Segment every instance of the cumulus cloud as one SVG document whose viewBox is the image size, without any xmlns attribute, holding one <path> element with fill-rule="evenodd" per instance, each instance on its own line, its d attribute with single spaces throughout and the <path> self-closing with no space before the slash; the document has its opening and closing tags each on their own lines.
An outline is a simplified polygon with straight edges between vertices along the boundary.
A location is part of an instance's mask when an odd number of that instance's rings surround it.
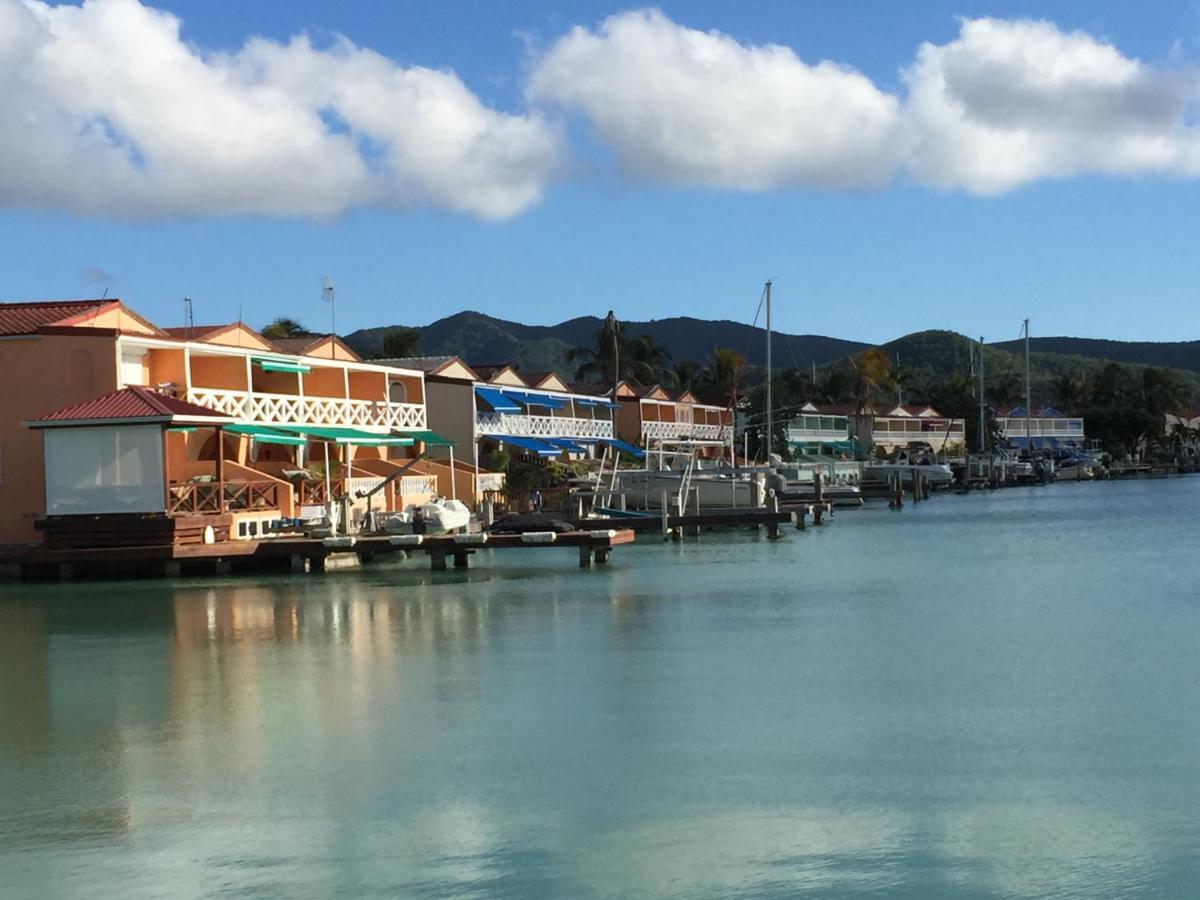
<svg viewBox="0 0 1200 900">
<path fill-rule="evenodd" d="M 1122 55 L 1115 47 L 1082 32 L 1065 32 L 1046 21 L 963 20 L 957 38 L 943 45 L 923 44 L 903 75 L 904 95 L 886 94 L 860 72 L 834 62 L 805 63 L 786 47 L 745 45 L 726 35 L 686 28 L 653 9 L 612 15 L 596 29 L 574 28 L 534 62 L 529 83 L 530 98 L 582 113 L 598 140 L 611 147 L 623 168 L 634 176 L 670 183 L 736 189 L 768 189 L 795 186 L 842 188 L 883 185 L 899 172 L 930 185 L 987 194 L 1003 192 L 1038 179 L 1093 173 L 1120 175 L 1155 173 L 1182 176 L 1200 175 L 1200 133 L 1194 123 L 1198 84 L 1192 73 L 1157 68 Z"/>
<path fill-rule="evenodd" d="M 538 115 L 509 115 L 486 107 L 452 72 L 399 65 L 341 38 L 329 49 L 316 49 L 303 35 L 283 44 L 256 38 L 234 53 L 205 55 L 181 39 L 179 19 L 131 0 L 89 0 L 81 6 L 54 6 L 35 0 L 0 0 L 0 113 L 7 126 L 0 134 L 0 203 L 123 215 L 199 214 L 332 215 L 358 205 L 400 209 L 430 206 L 491 219 L 516 215 L 538 201 L 562 154 L 560 133 Z"/>
<path fill-rule="evenodd" d="M 794 186 L 840 188 L 882 185 L 889 179 L 899 160 L 899 103 L 859 72 L 831 61 L 807 64 L 786 46 L 747 46 L 720 32 L 704 32 L 678 25 L 655 9 L 614 14 L 594 31 L 578 26 L 555 43 L 533 66 L 528 89 L 531 99 L 582 112 L 599 141 L 611 146 L 624 170 L 637 177 L 679 184 L 757 190 Z"/>
<path fill-rule="evenodd" d="M 908 91 L 904 116 L 913 142 L 908 167 L 921 182 L 985 193 L 998 193 L 1038 179 L 1093 173 L 1120 175 L 1155 173 L 1189 176 L 1200 174 L 1200 134 L 1194 122 L 1197 82 L 1193 72 L 1162 70 L 1123 55 L 1114 47 L 1083 32 L 1064 32 L 1046 21 L 963 20 L 958 38 L 944 45 L 923 44 L 904 76 Z"/>
</svg>

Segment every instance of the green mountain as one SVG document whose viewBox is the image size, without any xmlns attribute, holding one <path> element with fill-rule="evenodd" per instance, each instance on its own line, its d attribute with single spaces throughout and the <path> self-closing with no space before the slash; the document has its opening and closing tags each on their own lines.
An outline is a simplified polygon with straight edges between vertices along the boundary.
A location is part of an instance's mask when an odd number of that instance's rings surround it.
<svg viewBox="0 0 1200 900">
<path fill-rule="evenodd" d="M 498 319 L 469 310 L 416 328 L 420 335 L 422 352 L 427 355 L 456 355 L 474 364 L 513 363 L 526 370 L 554 370 L 571 377 L 574 367 L 566 357 L 571 348 L 593 345 L 595 333 L 604 325 L 597 317 L 581 317 L 550 326 L 530 326 Z M 647 335 L 669 351 L 673 362 L 691 361 L 703 364 L 715 348 L 728 347 L 744 354 L 751 365 L 765 365 L 765 338 L 763 330 L 743 323 L 678 317 L 667 319 L 620 323 L 624 333 L 631 336 Z M 824 365 L 870 346 L 864 343 L 821 336 L 776 334 L 773 343 L 773 356 L 777 367 Z M 392 326 L 358 330 L 344 337 L 347 343 L 366 358 L 379 354 L 384 335 Z"/>
<path fill-rule="evenodd" d="M 456 355 L 474 364 L 512 363 L 527 371 L 555 370 L 571 379 L 575 366 L 567 359 L 571 348 L 592 345 L 603 320 L 596 317 L 580 317 L 549 326 L 531 326 L 466 311 L 417 328 L 424 355 Z M 1031 339 L 1031 373 L 1036 404 L 1051 399 L 1050 384 L 1055 377 L 1094 374 L 1110 361 L 1119 361 L 1135 371 L 1146 366 L 1179 368 L 1196 395 L 1200 397 L 1200 341 L 1172 343 L 1132 342 L 1056 337 Z M 750 368 L 746 382 L 759 380 L 765 363 L 765 337 L 762 329 L 736 322 L 679 317 L 639 322 L 622 322 L 622 330 L 629 336 L 647 335 L 670 353 L 670 361 L 704 363 L 716 347 L 729 347 L 745 355 Z M 971 341 L 961 334 L 944 330 L 927 330 L 900 337 L 881 346 L 906 374 L 906 395 L 918 395 L 923 384 L 971 371 Z M 774 334 L 773 359 L 776 369 L 826 367 L 873 345 L 867 343 L 815 335 Z M 1024 352 L 1021 340 L 985 345 L 984 364 L 989 385 L 1000 380 L 1015 381 L 1023 394 Z M 377 356 L 389 326 L 359 330 L 344 337 L 364 357 Z"/>
<path fill-rule="evenodd" d="M 1170 342 L 1131 342 L 1101 339 L 1062 337 L 1031 337 L 1030 342 L 1031 352 L 1060 354 L 1076 357 L 1110 360 L 1129 365 L 1146 365 L 1196 371 L 1200 371 L 1200 341 Z M 1022 339 L 997 343 L 990 346 L 1021 354 L 1024 352 Z"/>
</svg>

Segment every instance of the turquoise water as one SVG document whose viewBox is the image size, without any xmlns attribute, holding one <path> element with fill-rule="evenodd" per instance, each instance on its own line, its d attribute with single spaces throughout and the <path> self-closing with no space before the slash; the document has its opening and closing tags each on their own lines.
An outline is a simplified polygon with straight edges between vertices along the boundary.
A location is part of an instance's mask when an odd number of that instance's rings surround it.
<svg viewBox="0 0 1200 900">
<path fill-rule="evenodd" d="M 615 551 L 610 568 L 578 571 L 573 550 L 478 556 L 471 572 L 428 573 L 418 563 L 312 577 L 0 587 L 0 895 L 7 897 L 865 897 L 1196 897 L 1200 875 L 1200 589 L 1195 566 L 1200 478 L 1007 490 L 905 507 L 839 512 L 831 526 L 770 542 L 746 532 L 671 545 L 649 541 Z"/>
</svg>

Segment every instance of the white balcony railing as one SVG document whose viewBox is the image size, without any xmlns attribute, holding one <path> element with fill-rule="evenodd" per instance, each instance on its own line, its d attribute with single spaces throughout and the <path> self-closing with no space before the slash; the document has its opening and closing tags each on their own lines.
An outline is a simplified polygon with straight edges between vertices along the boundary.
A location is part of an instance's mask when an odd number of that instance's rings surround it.
<svg viewBox="0 0 1200 900">
<path fill-rule="evenodd" d="M 731 427 L 727 425 L 696 424 L 685 422 L 663 422 L 643 421 L 642 426 L 642 437 L 644 441 L 686 439 L 727 441 L 731 435 Z"/>
<path fill-rule="evenodd" d="M 1031 436 L 1063 438 L 1081 440 L 1084 436 L 1084 425 L 1082 419 L 1041 419 L 1034 417 L 1029 420 L 1030 432 Z M 1024 437 L 1026 432 L 1026 420 L 1022 417 L 1001 417 L 996 420 L 1001 434 Z"/>
<path fill-rule="evenodd" d="M 825 443 L 844 442 L 849 440 L 847 429 L 813 429 L 789 427 L 787 431 L 788 440 L 797 443 Z"/>
<path fill-rule="evenodd" d="M 594 438 L 613 439 L 613 429 L 611 420 L 537 415 L 528 415 L 478 412 L 476 416 L 476 434 L 489 435 L 543 438 Z"/>
<path fill-rule="evenodd" d="M 424 405 L 350 399 L 306 397 L 203 388 L 194 388 L 187 391 L 187 400 L 213 409 L 239 420 L 267 424 L 342 426 L 347 427 L 360 426 L 405 429 L 424 429 L 427 425 Z"/>
</svg>

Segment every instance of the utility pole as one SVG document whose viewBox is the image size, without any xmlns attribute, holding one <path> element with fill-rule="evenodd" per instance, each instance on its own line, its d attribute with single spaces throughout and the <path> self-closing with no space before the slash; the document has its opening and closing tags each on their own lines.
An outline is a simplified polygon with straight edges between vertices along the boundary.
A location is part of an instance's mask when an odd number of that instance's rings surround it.
<svg viewBox="0 0 1200 900">
<path fill-rule="evenodd" d="M 772 451 L 773 431 L 773 398 L 772 339 L 771 308 L 771 297 L 772 281 L 768 280 L 765 284 L 766 322 L 766 368 L 767 372 L 766 395 L 766 461 L 769 465 Z"/>
</svg>

